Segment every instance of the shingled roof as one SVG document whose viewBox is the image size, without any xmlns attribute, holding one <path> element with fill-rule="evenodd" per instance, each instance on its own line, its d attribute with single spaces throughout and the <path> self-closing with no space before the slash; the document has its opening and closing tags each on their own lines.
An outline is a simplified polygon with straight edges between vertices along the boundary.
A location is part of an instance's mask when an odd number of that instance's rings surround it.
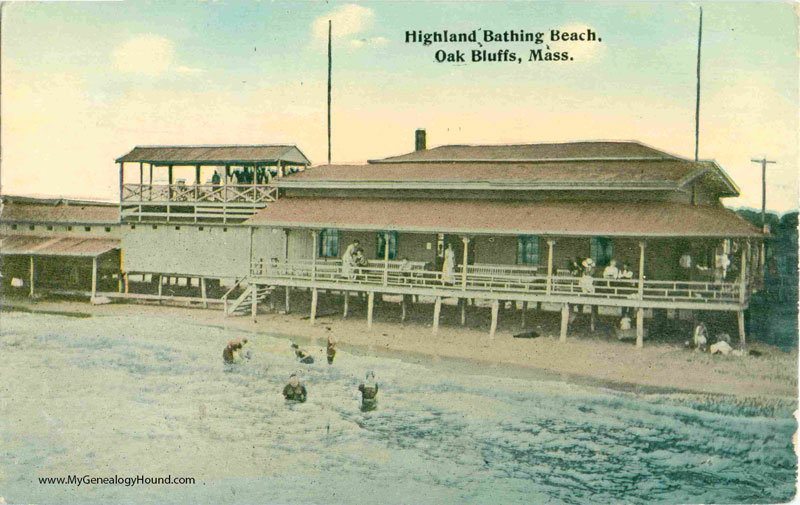
<svg viewBox="0 0 800 505">
<path fill-rule="evenodd" d="M 377 230 L 402 230 L 431 233 L 523 234 L 542 235 L 669 237 L 730 237 L 759 236 L 759 230 L 733 212 L 720 206 L 699 206 L 663 201 L 630 202 L 566 201 L 508 201 L 352 198 L 282 198 L 259 212 L 248 221 L 253 224 L 284 227 Z"/>
<path fill-rule="evenodd" d="M 70 200 L 64 199 L 44 199 L 25 197 L 3 196 L 3 202 L 2 213 L 0 213 L 0 221 L 64 223 L 82 223 L 115 224 L 119 222 L 119 206 L 113 203 Z"/>
<path fill-rule="evenodd" d="M 424 162 L 357 165 L 326 165 L 314 167 L 277 183 L 287 186 L 301 186 L 304 182 L 321 181 L 329 182 L 340 181 L 397 182 L 488 182 L 496 184 L 509 183 L 518 187 L 523 184 L 545 187 L 559 184 L 607 187 L 617 185 L 633 186 L 640 185 L 669 188 L 674 187 L 682 181 L 696 177 L 715 166 L 714 162 L 704 161 L 696 162 L 674 159 L 663 159 L 659 161 L 640 160 L 636 161 L 588 161 L 574 164 L 559 162 L 530 163 L 464 162 L 443 162 L 432 166 Z"/>
<path fill-rule="evenodd" d="M 279 145 L 216 145 L 194 146 L 137 146 L 132 151 L 116 160 L 116 162 L 141 162 L 162 165 L 226 164 L 245 163 L 249 164 L 258 163 L 275 163 L 282 161 L 293 163 L 310 165 L 310 161 L 296 146 L 288 144 Z"/>
<path fill-rule="evenodd" d="M 464 161 L 527 162 L 581 160 L 660 159 L 682 159 L 634 141 L 582 141 L 580 142 L 524 144 L 492 145 L 446 145 L 377 160 L 370 160 L 369 164 L 410 162 L 433 163 Z"/>
</svg>

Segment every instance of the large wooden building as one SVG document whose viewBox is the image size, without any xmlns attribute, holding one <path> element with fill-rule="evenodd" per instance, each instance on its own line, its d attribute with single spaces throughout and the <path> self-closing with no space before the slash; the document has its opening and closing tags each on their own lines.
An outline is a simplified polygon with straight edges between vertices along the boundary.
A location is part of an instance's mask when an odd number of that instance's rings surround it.
<svg viewBox="0 0 800 505">
<path fill-rule="evenodd" d="M 507 301 L 561 308 L 563 339 L 567 334 L 571 305 L 602 306 L 633 312 L 637 323 L 637 343 L 641 346 L 645 313 L 655 309 L 726 311 L 736 313 L 744 345 L 744 315 L 758 272 L 761 232 L 722 206 L 721 199 L 739 195 L 738 188 L 716 162 L 687 160 L 638 143 L 607 141 L 512 145 L 448 145 L 427 150 L 424 130 L 418 130 L 414 152 L 363 164 L 310 166 L 309 160 L 294 146 L 173 146 L 139 147 L 117 160 L 120 168 L 120 207 L 117 215 L 122 297 L 136 295 L 127 280 L 134 278 L 157 284 L 157 300 L 167 297 L 161 286 L 183 277 L 187 288 L 196 285 L 207 303 L 206 279 L 216 284 L 229 312 L 247 307 L 254 315 L 265 296 L 284 297 L 288 309 L 293 288 L 311 291 L 311 322 L 320 296 L 329 293 L 359 293 L 368 299 L 368 325 L 376 295 L 402 295 L 403 305 L 421 296 L 434 301 L 433 331 L 437 330 L 442 299 L 459 299 L 463 317 L 469 303 L 481 299 L 493 306 L 490 334 L 494 334 L 499 306 Z M 344 252 L 357 239 L 367 261 L 354 270 L 341 263 Z M 605 279 L 602 272 L 612 259 L 632 270 L 632 278 Z M 592 276 L 577 276 L 573 264 L 588 258 L 597 266 Z M 3 213 L 3 235 L 13 235 L 10 225 L 27 223 Z M 139 169 L 135 182 L 130 182 L 130 163 Z M 449 255 L 453 266 L 443 270 L 443 259 Z M 346 310 L 350 295 L 342 297 Z"/>
<path fill-rule="evenodd" d="M 738 315 L 742 342 L 744 338 L 744 315 L 757 266 L 759 231 L 720 204 L 722 198 L 739 195 L 737 187 L 714 161 L 689 161 L 635 142 L 580 142 L 555 144 L 448 146 L 425 149 L 424 132 L 417 132 L 417 151 L 360 165 L 319 166 L 275 182 L 281 197 L 246 222 L 258 228 L 280 229 L 285 241 L 284 256 L 252 256 L 250 278 L 251 285 L 298 287 L 312 289 L 312 320 L 319 291 L 365 292 L 371 302 L 377 293 L 435 297 L 434 332 L 442 298 L 459 298 L 463 313 L 469 299 L 491 300 L 493 307 L 492 335 L 496 324 L 498 307 L 502 301 L 556 304 L 562 306 L 562 337 L 566 336 L 570 304 L 632 308 L 637 314 L 639 345 L 641 341 L 645 308 L 732 311 Z M 342 270 L 341 254 L 356 239 L 371 262 L 354 278 Z M 610 282 L 602 278 L 603 269 L 612 259 L 629 264 L 635 278 Z M 570 262 L 590 257 L 598 268 L 590 285 L 570 271 Z M 454 278 L 447 278 L 440 265 L 449 245 L 457 258 Z M 681 267 L 681 257 L 690 255 L 690 268 Z"/>
</svg>

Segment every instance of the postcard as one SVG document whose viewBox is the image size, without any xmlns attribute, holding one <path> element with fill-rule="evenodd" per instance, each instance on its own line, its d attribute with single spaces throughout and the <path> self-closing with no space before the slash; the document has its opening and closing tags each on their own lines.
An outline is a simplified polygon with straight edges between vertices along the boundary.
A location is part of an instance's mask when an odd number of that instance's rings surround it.
<svg viewBox="0 0 800 505">
<path fill-rule="evenodd" d="M 799 78 L 797 4 L 774 2 L 444 2 L 128 1 L 1 1 L 0 82 L 0 504 L 519 504 L 790 503 L 797 493 L 798 331 L 798 200 Z"/>
</svg>

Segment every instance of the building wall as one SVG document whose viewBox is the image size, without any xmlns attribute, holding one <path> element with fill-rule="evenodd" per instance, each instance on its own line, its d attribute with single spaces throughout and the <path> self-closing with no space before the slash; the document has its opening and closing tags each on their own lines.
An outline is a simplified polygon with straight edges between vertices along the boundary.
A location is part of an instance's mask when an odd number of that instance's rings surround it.
<svg viewBox="0 0 800 505">
<path fill-rule="evenodd" d="M 498 236 L 494 237 L 482 236 L 477 236 L 472 239 L 474 242 L 474 263 L 487 264 L 496 264 L 511 265 L 516 264 L 517 258 L 517 246 L 518 238 L 515 236 Z M 460 264 L 462 260 L 460 256 L 458 260 Z M 540 256 L 542 251 L 540 242 Z M 462 255 L 464 250 L 461 250 Z"/>
<path fill-rule="evenodd" d="M 121 234 L 121 226 L 117 223 L 103 223 L 101 224 L 89 223 L 66 224 L 46 222 L 0 222 L 0 234 L 5 235 L 52 236 L 98 238 L 120 238 Z"/>
<path fill-rule="evenodd" d="M 229 226 L 148 224 L 148 225 L 125 226 L 122 239 L 123 267 L 126 272 L 151 272 L 213 277 L 241 277 L 248 274 L 250 258 L 250 227 Z M 253 232 L 253 252 L 255 257 L 282 257 L 283 233 L 272 233 L 270 229 L 264 228 Z"/>
</svg>

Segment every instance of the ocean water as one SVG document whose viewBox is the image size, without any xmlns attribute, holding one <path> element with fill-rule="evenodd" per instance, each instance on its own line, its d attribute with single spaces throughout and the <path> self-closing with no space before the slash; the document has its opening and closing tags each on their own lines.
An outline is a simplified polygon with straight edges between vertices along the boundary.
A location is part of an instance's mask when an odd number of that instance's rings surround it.
<svg viewBox="0 0 800 505">
<path fill-rule="evenodd" d="M 797 427 L 790 405 L 759 406 L 724 398 L 682 394 L 636 394 L 542 380 L 509 378 L 477 368 L 408 363 L 397 358 L 351 354 L 341 350 L 333 367 L 326 365 L 323 347 L 306 347 L 317 359 L 314 365 L 299 365 L 285 339 L 159 317 L 134 316 L 79 319 L 48 315 L 3 313 L 0 322 L 0 495 L 9 503 L 481 503 L 781 503 L 794 497 L 797 465 L 791 439 Z M 194 477 L 194 485 L 39 484 L 39 477 L 65 477 L 69 474 L 98 476 Z M 361 413 L 357 388 L 368 369 L 375 371 L 380 388 L 378 411 Z M 251 359 L 230 368 L 222 364 L 221 354 L 226 341 L 243 337 L 251 338 Z M 280 393 L 291 372 L 298 372 L 310 393 L 306 404 L 286 405 Z"/>
</svg>

